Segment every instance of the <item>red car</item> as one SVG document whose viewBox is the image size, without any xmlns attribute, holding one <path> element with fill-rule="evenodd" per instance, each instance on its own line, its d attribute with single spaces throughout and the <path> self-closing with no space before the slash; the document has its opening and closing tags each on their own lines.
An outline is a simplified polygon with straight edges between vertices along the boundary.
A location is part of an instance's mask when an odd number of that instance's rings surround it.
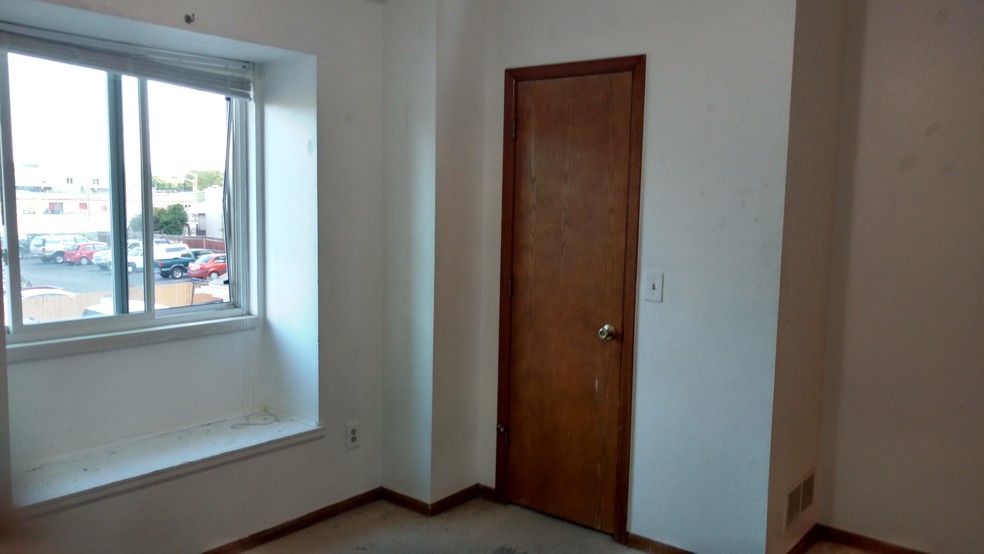
<svg viewBox="0 0 984 554">
<path fill-rule="evenodd" d="M 109 249 L 109 245 L 103 242 L 85 242 L 69 246 L 64 255 L 64 261 L 70 264 L 90 265 L 93 261 L 93 255 L 97 252 Z"/>
<path fill-rule="evenodd" d="M 194 262 L 189 264 L 187 273 L 190 278 L 206 278 L 211 281 L 216 279 L 223 274 L 227 272 L 227 258 L 225 253 L 214 253 L 201 256 Z"/>
</svg>

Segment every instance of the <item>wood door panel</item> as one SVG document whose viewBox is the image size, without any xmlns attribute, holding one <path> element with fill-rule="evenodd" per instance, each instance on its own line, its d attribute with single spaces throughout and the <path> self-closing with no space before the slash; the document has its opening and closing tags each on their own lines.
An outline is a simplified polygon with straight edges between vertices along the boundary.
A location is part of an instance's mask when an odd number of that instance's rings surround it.
<svg viewBox="0 0 984 554">
<path fill-rule="evenodd" d="M 596 332 L 606 322 L 622 330 L 626 218 L 629 172 L 632 72 L 524 81 L 517 86 L 513 221 L 509 407 L 508 496 L 514 502 L 608 532 L 614 531 L 616 467 L 617 463 L 621 341 L 601 341 Z"/>
</svg>

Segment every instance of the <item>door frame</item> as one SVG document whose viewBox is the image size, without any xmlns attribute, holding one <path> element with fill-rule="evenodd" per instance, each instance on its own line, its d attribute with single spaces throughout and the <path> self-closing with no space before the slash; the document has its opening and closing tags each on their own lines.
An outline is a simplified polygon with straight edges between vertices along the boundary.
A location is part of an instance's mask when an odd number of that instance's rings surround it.
<svg viewBox="0 0 984 554">
<path fill-rule="evenodd" d="M 615 503 L 615 541 L 626 543 L 630 464 L 637 276 L 644 119 L 645 77 L 646 56 L 639 55 L 605 59 L 509 69 L 505 71 L 503 146 L 502 226 L 501 233 L 498 403 L 497 409 L 496 478 L 495 499 L 500 502 L 507 502 L 508 465 L 507 461 L 509 408 L 511 324 L 511 278 L 513 263 L 514 188 L 515 178 L 515 126 L 518 83 L 528 81 L 627 72 L 632 72 L 630 119 L 630 132 L 623 296 L 623 328 L 620 332 L 622 347 L 620 367 Z"/>
</svg>

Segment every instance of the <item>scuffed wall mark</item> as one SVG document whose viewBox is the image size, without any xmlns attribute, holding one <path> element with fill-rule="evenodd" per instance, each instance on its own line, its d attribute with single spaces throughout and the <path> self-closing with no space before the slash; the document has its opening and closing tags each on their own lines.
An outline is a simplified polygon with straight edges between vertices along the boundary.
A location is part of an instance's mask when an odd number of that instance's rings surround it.
<svg viewBox="0 0 984 554">
<path fill-rule="evenodd" d="M 925 131 L 924 134 L 925 137 L 930 137 L 936 134 L 940 131 L 942 125 L 938 120 L 928 126 Z"/>
<path fill-rule="evenodd" d="M 900 174 L 903 174 L 908 172 L 915 168 L 918 164 L 919 159 L 918 155 L 914 154 L 908 154 L 901 159 L 897 167 Z"/>
<path fill-rule="evenodd" d="M 935 21 L 937 28 L 942 27 L 948 17 L 948 13 L 949 7 L 945 6 L 939 10 L 935 16 Z"/>
</svg>

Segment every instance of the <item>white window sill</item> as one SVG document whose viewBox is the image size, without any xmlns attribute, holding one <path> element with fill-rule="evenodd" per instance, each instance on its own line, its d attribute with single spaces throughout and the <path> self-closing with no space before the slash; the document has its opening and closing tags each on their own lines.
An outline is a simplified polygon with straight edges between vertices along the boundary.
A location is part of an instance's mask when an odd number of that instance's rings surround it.
<svg viewBox="0 0 984 554">
<path fill-rule="evenodd" d="M 7 362 L 12 363 L 97 352 L 160 342 L 198 338 L 209 335 L 249 330 L 259 326 L 260 317 L 252 315 L 178 323 L 153 327 L 112 332 L 60 339 L 41 340 L 20 344 L 7 344 Z"/>
<path fill-rule="evenodd" d="M 40 514 L 59 510 L 130 490 L 144 487 L 191 472 L 322 437 L 324 433 L 323 428 L 262 413 L 207 424 L 85 451 L 32 464 L 28 467 L 15 468 L 12 472 L 13 504 L 31 514 Z"/>
</svg>

